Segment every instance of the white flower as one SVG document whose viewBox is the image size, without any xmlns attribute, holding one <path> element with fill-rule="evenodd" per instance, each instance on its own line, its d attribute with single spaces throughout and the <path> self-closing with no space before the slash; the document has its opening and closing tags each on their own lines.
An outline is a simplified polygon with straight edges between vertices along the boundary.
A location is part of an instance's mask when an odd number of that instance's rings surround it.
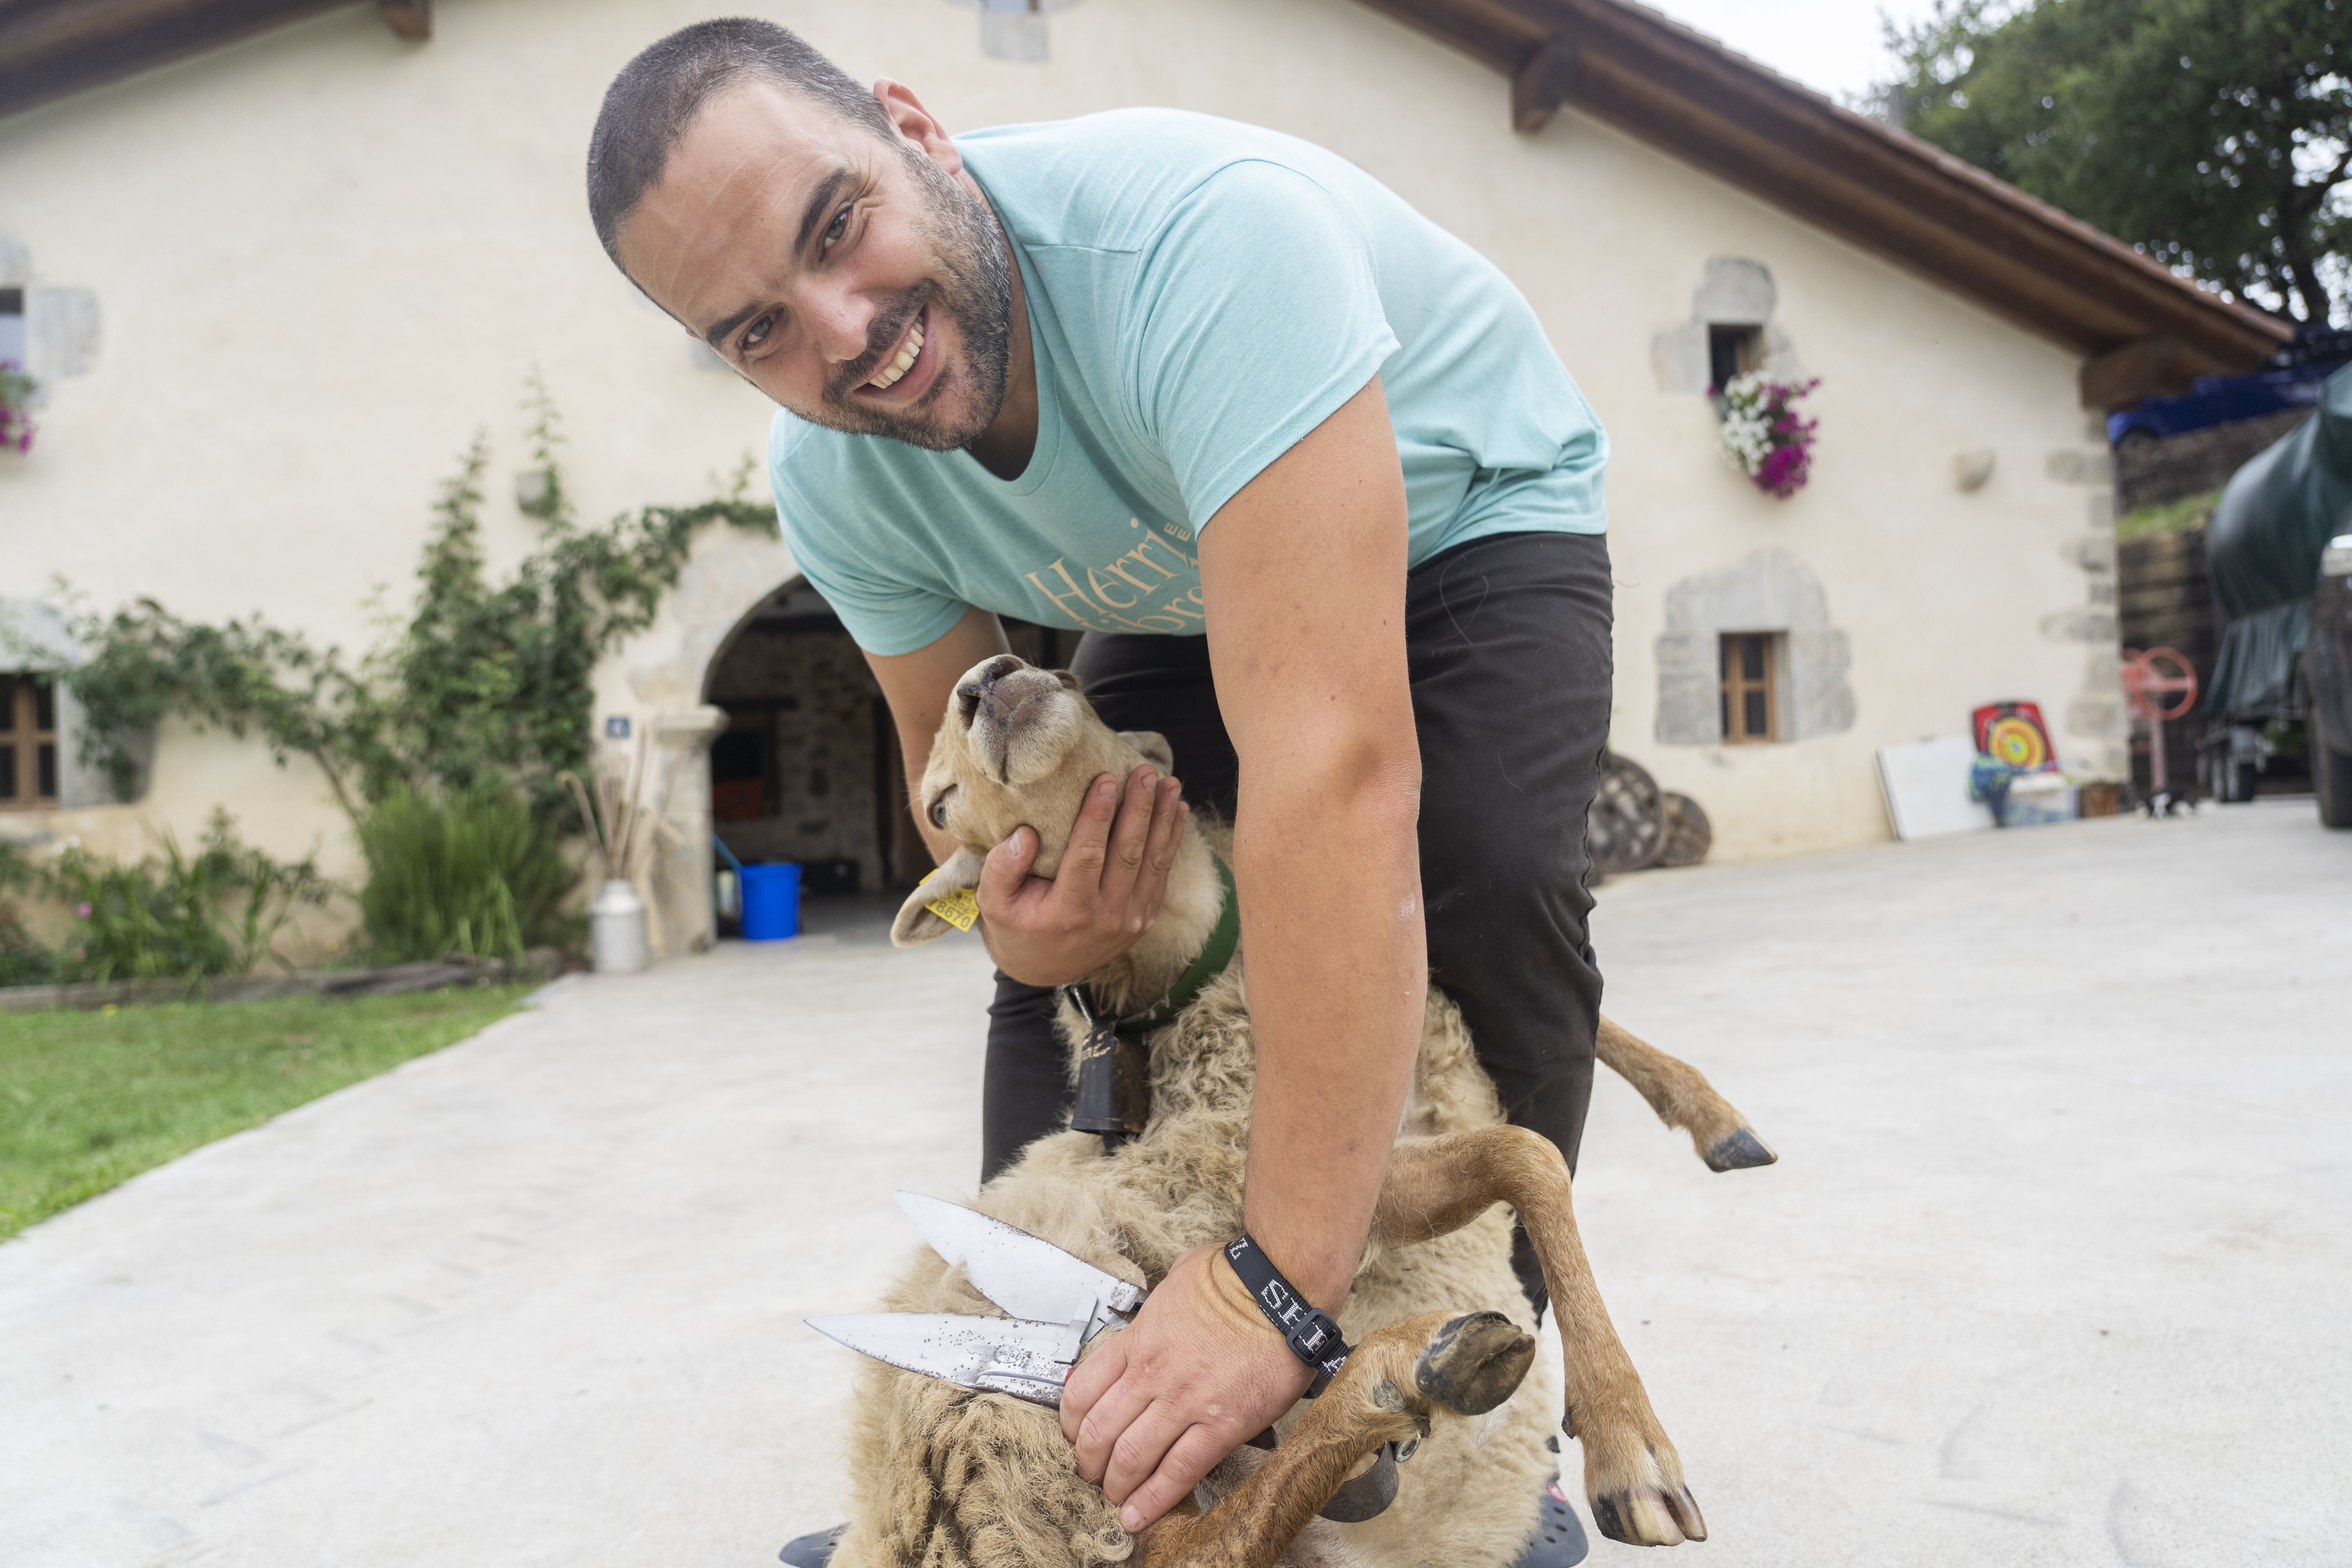
<svg viewBox="0 0 2352 1568">
<path fill-rule="evenodd" d="M 1722 415 L 1719 448 L 1727 462 L 1752 479 L 1759 471 L 1774 447 L 1769 402 L 1771 383 L 1759 373 L 1748 372 L 1735 378 L 1721 390 L 1717 400 Z"/>
</svg>

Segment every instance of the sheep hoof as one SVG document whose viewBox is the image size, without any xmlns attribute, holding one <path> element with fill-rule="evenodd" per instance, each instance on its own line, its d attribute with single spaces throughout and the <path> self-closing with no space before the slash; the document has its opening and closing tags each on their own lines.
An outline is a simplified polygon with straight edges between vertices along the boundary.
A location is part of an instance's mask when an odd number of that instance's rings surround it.
<svg viewBox="0 0 2352 1568">
<path fill-rule="evenodd" d="M 1423 1396 L 1459 1415 L 1476 1415 L 1496 1408 L 1515 1392 L 1533 1362 L 1536 1341 L 1500 1313 L 1478 1312 L 1452 1319 L 1433 1337 L 1415 1367 L 1415 1383 Z"/>
<path fill-rule="evenodd" d="M 1668 1546 L 1706 1540 L 1707 1532 L 1704 1519 L 1687 1486 L 1654 1477 L 1646 1484 L 1638 1483 L 1622 1489 L 1594 1493 L 1589 1497 L 1596 1527 L 1609 1538 L 1633 1546 Z"/>
<path fill-rule="evenodd" d="M 1777 1154 L 1748 1128 L 1742 1126 L 1710 1147 L 1704 1155 L 1705 1162 L 1711 1170 L 1719 1173 L 1769 1165 L 1777 1162 Z"/>
</svg>

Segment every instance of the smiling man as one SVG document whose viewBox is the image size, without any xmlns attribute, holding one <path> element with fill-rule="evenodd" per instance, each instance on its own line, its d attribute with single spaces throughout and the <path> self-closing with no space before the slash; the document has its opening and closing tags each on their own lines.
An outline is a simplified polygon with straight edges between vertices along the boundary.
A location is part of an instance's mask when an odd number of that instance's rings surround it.
<svg viewBox="0 0 2352 1568">
<path fill-rule="evenodd" d="M 1188 793 L 1230 816 L 1259 1058 L 1244 1222 L 1297 1293 L 1336 1316 L 1346 1299 L 1410 1082 L 1429 978 L 1461 1004 L 1510 1119 L 1550 1136 L 1573 1163 L 1589 1095 L 1600 980 L 1587 939 L 1583 827 L 1610 708 L 1610 593 L 1601 486 L 1606 440 L 1522 299 L 1498 271 L 1352 165 L 1304 142 L 1205 116 L 1141 110 L 951 136 L 905 86 L 860 87 L 786 30 L 730 19 L 673 33 L 630 63 L 608 91 L 589 153 L 590 208 L 606 251 L 647 296 L 775 401 L 770 476 L 793 556 L 867 653 L 919 781 L 956 678 L 1005 647 L 1000 615 L 1085 631 L 1075 669 L 1107 721 L 1168 734 Z M 1178 784 L 1147 769 L 1096 784 L 1055 879 L 1029 878 L 1037 839 L 1024 828 L 991 855 L 979 892 L 985 938 L 1002 972 L 988 1038 L 983 1178 L 1068 1117 L 1050 991 L 1118 953 L 1155 913 L 1181 813 Z M 1078 1462 L 1139 1530 L 1301 1394 L 1311 1377 L 1218 1248 L 1202 1248 L 1155 1286 L 1137 1321 L 1073 1373 L 1061 1414 Z"/>
</svg>

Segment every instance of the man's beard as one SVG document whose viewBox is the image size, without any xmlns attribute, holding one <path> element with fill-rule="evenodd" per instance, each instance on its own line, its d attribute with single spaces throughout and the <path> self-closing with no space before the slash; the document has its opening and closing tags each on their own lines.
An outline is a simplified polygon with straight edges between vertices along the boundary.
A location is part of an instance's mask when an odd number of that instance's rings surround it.
<svg viewBox="0 0 2352 1568">
<path fill-rule="evenodd" d="M 844 432 L 883 437 L 937 452 L 968 446 L 993 422 L 1003 403 L 1009 369 L 1012 304 L 1011 263 L 991 209 L 929 158 L 908 150 L 906 161 L 933 198 L 927 227 L 947 282 L 926 281 L 908 290 L 870 325 L 868 351 L 828 384 L 821 409 L 808 416 L 815 422 Z M 942 367 L 929 390 L 914 405 L 902 408 L 877 408 L 854 396 L 894 352 L 912 321 L 927 304 L 953 323 L 964 354 L 961 375 Z"/>
</svg>

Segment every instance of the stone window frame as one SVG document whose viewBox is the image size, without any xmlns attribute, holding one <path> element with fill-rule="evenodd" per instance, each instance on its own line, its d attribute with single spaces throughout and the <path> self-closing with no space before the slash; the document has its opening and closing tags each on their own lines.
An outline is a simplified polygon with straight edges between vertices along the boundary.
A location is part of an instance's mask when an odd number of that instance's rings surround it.
<svg viewBox="0 0 2352 1568">
<path fill-rule="evenodd" d="M 1703 395 L 1717 384 L 1716 347 L 1719 340 L 1740 342 L 1746 350 L 1743 370 L 1763 371 L 1777 380 L 1800 383 L 1807 375 L 1790 337 L 1780 321 L 1778 288 L 1769 265 L 1751 258 L 1721 256 L 1706 258 L 1694 289 L 1687 319 L 1654 333 L 1650 351 L 1657 390 L 1667 395 Z"/>
<path fill-rule="evenodd" d="M 1800 557 L 1781 546 L 1765 546 L 1725 565 L 1695 573 L 1671 585 L 1665 594 L 1664 626 L 1654 646 L 1659 691 L 1654 740 L 1661 745 L 1722 747 L 1720 637 L 1726 632 L 1767 633 L 1777 638 L 1772 689 L 1775 742 L 1790 746 L 1850 731 L 1857 720 L 1857 703 L 1848 678 L 1853 656 L 1848 635 L 1832 622 L 1824 585 Z"/>
<path fill-rule="evenodd" d="M 5 803 L 5 808 L 15 812 L 71 810 L 136 803 L 145 795 L 152 774 L 155 732 L 148 730 L 117 738 L 132 763 L 130 793 L 118 796 L 110 774 L 82 756 L 83 712 L 69 686 L 58 674 L 80 664 L 83 655 L 59 609 L 42 601 L 0 597 L 0 669 L 16 676 L 31 675 L 52 681 L 57 793 L 50 797 Z"/>
</svg>

